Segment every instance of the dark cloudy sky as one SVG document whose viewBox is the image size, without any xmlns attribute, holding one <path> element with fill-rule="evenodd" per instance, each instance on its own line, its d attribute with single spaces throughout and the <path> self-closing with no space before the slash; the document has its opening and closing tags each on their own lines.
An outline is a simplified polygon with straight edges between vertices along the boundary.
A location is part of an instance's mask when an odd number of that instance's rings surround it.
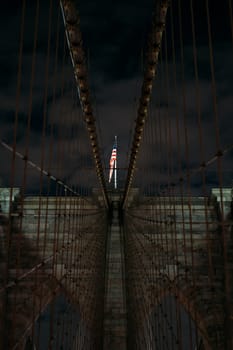
<svg viewBox="0 0 233 350">
<path fill-rule="evenodd" d="M 114 132 L 119 136 L 119 163 L 123 168 L 127 166 L 127 157 L 130 152 L 130 143 L 138 106 L 138 99 L 140 95 L 145 57 L 147 36 L 150 30 L 152 13 L 155 1 L 120 1 L 114 4 L 105 2 L 90 5 L 80 1 L 78 5 L 81 17 L 81 24 L 86 48 L 89 53 L 90 75 L 96 97 L 97 117 L 101 126 L 103 153 L 107 161 Z M 174 166 L 174 178 L 177 178 L 178 157 L 175 115 L 178 109 L 184 115 L 182 91 L 183 87 L 185 91 L 187 127 L 188 129 L 189 165 L 185 158 L 185 141 L 183 117 L 179 116 L 180 126 L 181 159 L 182 169 L 195 169 L 201 163 L 198 136 L 196 94 L 194 67 L 193 44 L 190 7 L 189 1 L 181 1 L 182 9 L 182 17 L 184 61 L 184 68 L 181 61 L 178 5 L 178 1 L 173 1 L 172 10 L 168 10 L 166 37 L 167 35 L 169 86 L 168 97 L 164 82 L 165 66 L 159 66 L 158 74 L 155 80 L 151 105 L 151 111 L 145 131 L 147 134 L 156 118 L 153 114 L 158 110 L 159 104 L 164 106 L 159 110 L 162 116 L 169 115 L 172 132 L 172 155 Z M 220 143 L 220 148 L 224 149 L 232 144 L 232 112 L 233 96 L 232 92 L 233 74 L 232 64 L 233 52 L 230 22 L 229 1 L 223 1 L 220 6 L 218 1 L 209 1 L 213 55 Z M 206 1 L 193 1 L 197 54 L 198 73 L 199 77 L 198 86 L 200 97 L 200 109 L 204 146 L 204 161 L 211 159 L 217 151 L 215 139 L 216 131 L 214 116 L 211 69 L 206 7 Z M 143 172 L 143 176 L 148 172 L 153 179 L 161 167 L 167 172 L 165 140 L 159 146 L 159 140 L 153 140 L 153 146 L 146 135 L 141 152 L 141 159 L 137 166 L 149 169 Z M 224 157 L 222 166 L 224 186 L 232 186 L 232 152 L 228 152 Z M 214 166 L 209 166 L 206 172 L 207 180 L 210 188 L 219 185 L 215 162 Z M 175 93 L 171 35 L 172 29 L 174 37 L 177 89 Z M 199 173 L 193 180 L 193 187 L 201 188 L 201 179 Z M 161 181 L 166 183 L 167 177 L 161 171 Z M 182 68 L 184 69 L 185 82 L 182 86 Z M 171 11 L 175 27 L 171 28 Z M 152 153 L 151 158 L 145 157 L 148 151 Z M 141 179 L 142 173 L 139 169 L 137 178 Z M 165 45 L 163 45 L 163 59 L 165 54 Z M 149 162 L 151 170 L 147 167 Z"/>
<path fill-rule="evenodd" d="M 101 152 L 107 168 L 114 138 L 117 134 L 119 145 L 119 161 L 121 186 L 124 182 L 136 116 L 142 81 L 147 37 L 150 30 L 154 1 L 150 0 L 120 1 L 111 2 L 103 1 L 77 1 L 77 7 L 80 14 L 84 48 L 86 53 L 94 112 L 97 122 Z M 72 69 L 68 54 L 63 62 L 62 36 L 64 35 L 62 20 L 57 27 L 57 6 L 53 6 L 51 41 L 51 53 L 47 86 L 48 90 L 46 114 L 46 134 L 44 140 L 45 154 L 42 158 L 42 128 L 44 112 L 45 75 L 48 25 L 48 1 L 40 0 L 40 6 L 33 94 L 29 144 L 29 158 L 38 164 L 43 158 L 45 167 L 51 163 L 51 172 L 73 185 L 78 182 L 84 186 L 91 182 L 95 183 L 95 175 L 93 171 L 87 170 L 92 166 L 90 149 L 78 102 L 75 102 L 74 82 L 72 76 Z M 215 74 L 217 90 L 219 121 L 222 148 L 232 143 L 232 82 L 233 78 L 232 63 L 233 55 L 228 0 L 224 0 L 221 5 L 216 1 L 210 1 L 210 9 L 213 41 Z M 11 145 L 13 141 L 13 129 L 16 104 L 15 100 L 17 81 L 20 17 L 22 1 L 17 0 L 2 4 L 0 27 L 1 49 L 0 61 L 1 77 L 0 85 L 1 139 Z M 169 100 L 163 84 L 161 71 L 166 68 L 159 65 L 159 72 L 154 85 L 153 96 L 148 124 L 149 129 L 157 118 L 153 116 L 162 102 L 161 115 L 169 113 L 173 136 L 172 140 L 173 163 L 177 158 L 177 147 L 175 117 L 177 109 L 182 110 L 182 93 L 180 44 L 179 40 L 178 1 L 174 1 L 172 9 L 174 20 L 174 31 L 176 59 L 177 89 L 174 93 L 174 68 L 172 58 L 170 11 L 168 15 L 167 36 L 168 40 Z M 213 122 L 213 111 L 207 25 L 204 1 L 199 0 L 194 2 L 196 34 L 198 52 L 199 86 L 201 98 L 201 108 L 206 161 L 216 152 Z M 194 168 L 199 164 L 197 123 L 196 119 L 197 109 L 195 105 L 195 86 L 190 11 L 188 1 L 181 1 L 184 49 L 185 92 L 189 142 L 192 159 L 190 166 Z M 27 144 L 27 135 L 26 130 L 29 111 L 30 86 L 36 1 L 27 1 L 25 20 L 22 72 L 17 134 L 17 150 L 24 154 Z M 149 177 L 154 178 L 153 171 L 166 167 L 165 157 L 162 150 L 165 140 L 158 146 L 159 140 L 153 140 L 153 145 L 146 136 L 139 165 L 144 168 L 151 164 Z M 54 93 L 54 71 L 57 28 L 60 30 L 57 82 L 57 87 Z M 230 152 L 225 158 L 226 184 L 232 180 L 231 165 L 232 157 Z M 181 121 L 182 169 L 187 167 L 184 154 L 184 133 Z M 2 183 L 6 182 L 10 170 L 10 166 L 4 166 L 1 170 Z M 20 159 L 17 164 L 19 175 L 17 185 L 22 181 L 23 163 Z M 1 157 L 5 165 L 9 159 L 9 153 L 1 148 Z M 32 171 L 29 176 L 36 186 L 38 178 Z M 160 149 L 160 154 L 156 153 L 150 159 L 144 155 Z M 53 151 L 49 152 L 51 144 L 51 128 L 54 136 Z M 215 176 L 210 175 L 209 181 L 216 185 Z M 62 94 L 60 89 L 62 84 L 66 86 Z M 80 167 L 87 169 L 80 172 Z M 49 153 L 52 160 L 49 164 Z"/>
<path fill-rule="evenodd" d="M 64 27 L 61 18 L 57 26 L 59 6 L 54 6 L 52 13 L 51 40 L 51 54 L 48 73 L 46 78 L 47 43 L 48 33 L 48 0 L 40 0 L 38 31 L 34 77 L 32 81 L 33 41 L 35 29 L 36 0 L 27 0 L 22 61 L 22 70 L 19 99 L 16 150 L 22 154 L 28 153 L 29 159 L 38 165 L 46 168 L 55 176 L 85 195 L 90 187 L 97 186 L 88 137 L 83 123 L 68 50 L 63 56 Z M 104 164 L 107 168 L 115 135 L 117 135 L 119 147 L 118 162 L 120 177 L 120 187 L 124 184 L 142 81 L 147 37 L 150 29 L 154 0 L 128 0 L 108 1 L 78 0 L 77 5 L 80 14 L 84 48 L 86 53 L 94 112 L 97 121 L 99 140 Z M 176 182 L 180 170 L 195 169 L 201 162 L 198 137 L 196 97 L 189 1 L 182 0 L 182 14 L 185 84 L 182 85 L 182 72 L 177 5 L 178 0 L 174 0 L 173 12 L 176 66 L 176 89 L 174 82 L 174 69 L 171 40 L 170 10 L 167 23 L 169 88 L 167 93 L 164 81 L 164 65 L 159 64 L 158 75 L 155 81 L 150 110 L 138 163 L 134 185 L 151 192 L 157 192 L 159 184 L 166 184 L 170 175 Z M 14 138 L 19 43 L 20 35 L 20 21 L 22 0 L 2 1 L 0 15 L 0 139 L 12 147 Z M 228 0 L 217 1 L 209 0 L 210 6 L 219 125 L 221 148 L 224 149 L 233 143 L 232 133 L 233 119 L 232 113 L 233 99 L 233 70 L 232 65 L 233 53 Z M 195 16 L 201 110 L 205 155 L 204 160 L 208 161 L 216 152 L 210 63 L 205 5 L 205 0 L 193 0 Z M 40 187 L 46 188 L 46 181 L 40 182 L 40 172 L 27 166 L 26 171 L 22 159 L 16 158 L 13 186 L 25 186 L 25 192 L 38 192 Z M 9 186 L 10 181 L 12 153 L 0 145 L 0 186 Z M 232 186 L 232 150 L 223 157 L 222 165 L 224 186 Z M 183 120 L 183 88 L 185 92 L 189 151 L 190 155 L 188 164 L 185 155 L 185 136 Z M 206 177 L 209 187 L 219 186 L 215 161 L 206 171 Z M 200 193 L 202 179 L 200 173 L 192 178 L 192 187 L 195 193 Z M 180 135 L 180 152 L 178 148 L 176 117 L 179 113 Z M 169 119 L 171 142 L 168 152 L 166 123 Z M 157 131 L 159 109 L 163 132 L 159 138 Z M 57 34 L 59 28 L 57 71 L 55 72 L 56 61 L 55 57 Z M 168 174 L 168 153 L 172 164 L 172 174 Z M 29 137 L 27 131 L 29 114 L 31 117 Z M 44 102 L 46 86 L 48 90 L 45 107 Z M 43 120 L 45 120 L 45 133 L 43 137 Z M 34 93 L 30 99 L 30 85 Z M 106 180 L 109 173 L 106 169 Z M 58 5 L 58 1 L 54 0 L 54 4 Z"/>
</svg>

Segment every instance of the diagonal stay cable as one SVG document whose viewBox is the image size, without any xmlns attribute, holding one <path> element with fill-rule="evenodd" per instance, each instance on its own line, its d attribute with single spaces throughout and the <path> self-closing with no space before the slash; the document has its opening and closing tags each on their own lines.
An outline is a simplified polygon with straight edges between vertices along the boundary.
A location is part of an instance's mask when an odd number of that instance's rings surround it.
<svg viewBox="0 0 233 350">
<path fill-rule="evenodd" d="M 195 174 L 199 173 L 204 170 L 207 171 L 208 166 L 209 166 L 230 153 L 233 149 L 233 144 L 229 144 L 231 145 L 227 145 L 224 149 L 217 151 L 217 153 L 213 154 L 208 160 L 196 165 L 196 166 L 192 167 L 189 169 L 184 169 L 184 171 L 178 176 L 176 178 L 174 174 L 174 176 L 171 180 L 170 185 L 172 187 L 180 186 L 178 185 L 181 183 L 185 183 L 188 179 L 189 178 L 191 179 Z M 158 192 L 159 195 L 164 194 L 165 190 L 170 186 L 165 185 L 161 187 L 163 188 Z"/>
<path fill-rule="evenodd" d="M 138 110 L 131 152 L 127 177 L 124 191 L 123 200 L 123 208 L 125 207 L 133 177 L 136 164 L 137 156 L 139 149 L 140 145 L 145 122 L 148 114 L 148 110 L 152 92 L 153 81 L 156 74 L 158 63 L 158 59 L 162 38 L 163 33 L 165 26 L 166 17 L 167 11 L 169 4 L 169 0 L 161 0 L 157 2 L 156 9 L 152 22 L 152 29 L 149 37 L 146 64 L 145 62 L 144 76 Z"/>
<path fill-rule="evenodd" d="M 82 45 L 82 35 L 80 29 L 80 19 L 73 0 L 60 0 L 60 4 L 64 23 L 67 41 L 75 76 L 83 116 L 89 136 L 95 163 L 98 179 L 100 183 L 106 207 L 108 207 L 109 203 L 103 169 L 101 158 L 94 115 L 91 103 L 90 92 L 88 81 L 86 60 L 84 51 Z"/>
<path fill-rule="evenodd" d="M 48 171 L 38 165 L 28 158 L 28 156 L 24 155 L 21 153 L 17 151 L 14 151 L 13 147 L 12 147 L 2 140 L 0 138 L 0 145 L 2 146 L 9 151 L 15 153 L 15 156 L 19 158 L 25 162 L 30 166 L 38 171 L 42 174 L 46 176 L 50 179 L 54 181 L 58 184 L 60 185 L 66 190 L 75 195 L 80 196 L 80 193 L 79 193 L 75 191 L 60 179 L 56 177 Z"/>
</svg>

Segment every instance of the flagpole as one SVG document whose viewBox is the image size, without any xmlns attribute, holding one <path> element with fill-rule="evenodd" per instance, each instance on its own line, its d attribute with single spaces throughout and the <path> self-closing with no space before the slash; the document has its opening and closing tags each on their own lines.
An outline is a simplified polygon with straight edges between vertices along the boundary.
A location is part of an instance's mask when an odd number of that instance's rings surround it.
<svg viewBox="0 0 233 350">
<path fill-rule="evenodd" d="M 116 159 L 114 163 L 114 188 L 117 189 L 117 156 Z M 117 148 L 117 136 L 115 136 L 116 150 Z"/>
</svg>

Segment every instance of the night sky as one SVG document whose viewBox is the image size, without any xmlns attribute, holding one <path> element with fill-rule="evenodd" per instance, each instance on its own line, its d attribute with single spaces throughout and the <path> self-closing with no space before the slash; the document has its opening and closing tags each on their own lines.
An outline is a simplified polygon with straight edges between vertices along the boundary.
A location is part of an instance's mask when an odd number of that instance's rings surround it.
<svg viewBox="0 0 233 350">
<path fill-rule="evenodd" d="M 123 186 L 126 174 L 142 81 L 148 34 L 150 32 L 154 1 L 119 1 L 112 3 L 103 0 L 98 2 L 90 1 L 77 1 L 77 7 L 81 20 L 81 28 L 87 61 L 89 81 L 104 167 L 107 169 L 115 134 L 118 136 L 118 161 L 120 186 Z M 72 120 L 73 129 L 65 131 L 71 121 L 74 108 L 69 91 L 69 83 L 72 79 L 72 68 L 67 55 L 65 63 L 66 88 L 62 98 L 56 90 L 56 103 L 53 104 L 53 83 L 50 77 L 47 101 L 46 150 L 49 146 L 49 133 L 53 127 L 54 137 L 60 135 L 63 147 L 67 152 L 62 156 L 63 168 L 61 173 L 54 171 L 56 176 L 60 177 L 73 186 L 77 183 L 80 162 L 88 168 L 92 167 L 91 153 L 84 125 L 80 126 L 81 114 L 79 106 L 79 120 L 76 125 Z M 232 62 L 232 43 L 228 1 L 223 1 L 220 7 L 218 1 L 210 1 L 210 9 L 214 56 L 214 62 L 219 119 L 219 125 L 222 149 L 232 143 L 232 83 L 233 79 Z M 0 27 L 1 47 L 0 63 L 1 75 L 0 107 L 1 111 L 1 139 L 11 146 L 13 141 L 13 128 L 15 116 L 18 55 L 19 48 L 21 0 L 2 4 Z M 210 159 L 216 152 L 211 89 L 211 82 L 205 2 L 197 0 L 194 4 L 202 120 L 206 159 Z M 44 80 L 48 31 L 48 1 L 40 0 L 40 8 L 32 109 L 29 146 L 29 157 L 37 164 L 41 162 L 41 140 L 43 117 Z M 175 95 L 172 81 L 174 73 L 172 53 L 170 15 L 169 9 L 166 34 L 168 45 L 168 65 L 170 84 L 169 100 L 163 86 L 161 73 L 164 68 L 160 63 L 155 80 L 151 105 L 151 117 L 160 105 L 162 115 L 168 109 L 171 120 L 172 129 L 175 136 L 175 110 L 182 107 L 181 90 L 182 92 L 178 7 L 178 1 L 174 1 L 172 8 L 176 57 L 177 91 Z M 182 14 L 186 107 L 191 159 L 190 168 L 194 168 L 201 162 L 197 153 L 197 130 L 195 96 L 195 86 L 190 11 L 187 2 L 182 1 Z M 17 132 L 17 151 L 24 153 L 26 142 L 26 129 L 29 106 L 29 97 L 36 1 L 27 1 L 26 10 L 22 70 L 21 93 L 19 104 L 19 120 Z M 232 155 L 230 151 L 224 159 L 225 185 L 230 187 L 232 175 L 231 167 Z M 51 52 L 55 51 L 57 27 L 57 10 L 55 5 L 52 13 Z M 150 146 L 145 141 L 138 166 L 147 167 L 145 156 Z M 10 168 L 4 167 L 1 171 L 1 179 L 2 185 L 6 184 Z M 156 169 L 161 165 L 161 156 L 150 160 L 151 168 Z M 58 70 L 62 71 L 62 45 L 59 49 Z M 9 151 L 1 150 L 1 156 L 5 164 L 9 158 Z M 35 189 L 38 179 L 30 173 L 31 186 Z M 53 158 L 58 157 L 59 147 L 55 140 Z M 217 185 L 216 177 L 208 174 L 211 185 Z M 174 135 L 173 158 L 177 158 L 176 140 Z M 51 77 L 54 64 L 54 57 L 50 62 L 49 70 Z M 88 177 L 88 183 L 96 177 L 92 172 Z M 60 20 L 59 28 L 62 38 L 63 24 Z M 72 145 L 77 138 L 79 151 Z M 58 120 L 58 110 L 62 110 L 63 117 Z M 16 165 L 22 173 L 22 160 Z M 183 170 L 187 167 L 183 151 Z M 19 186 L 23 176 L 19 177 L 15 184 Z M 181 143 L 184 144 L 184 134 L 181 134 Z M 74 147 L 72 155 L 69 151 L 70 147 Z M 52 168 L 56 168 L 55 159 Z M 47 158 L 45 168 L 49 163 Z M 79 186 L 86 186 L 85 182 Z"/>
<path fill-rule="evenodd" d="M 48 66 L 47 83 L 45 84 L 49 11 L 48 0 L 40 0 L 37 43 L 33 85 L 31 80 L 33 55 L 33 42 L 35 27 L 36 0 L 26 0 L 26 8 L 21 80 L 18 107 L 18 122 L 16 134 L 16 150 L 30 159 L 33 163 L 50 170 L 51 174 L 73 187 L 81 194 L 89 194 L 90 188 L 98 186 L 93 164 L 88 136 L 83 122 L 70 59 L 67 49 L 65 60 L 63 56 L 64 28 L 62 18 L 57 22 L 59 6 L 53 6 L 51 33 L 51 58 Z M 107 181 L 108 175 L 108 164 L 115 135 L 118 136 L 119 187 L 123 187 L 125 181 L 142 82 L 146 54 L 148 33 L 150 32 L 154 1 L 150 0 L 86 1 L 76 1 L 88 67 L 88 74 L 94 113 L 98 130 L 100 148 Z M 162 124 L 169 114 L 172 140 L 170 154 L 173 170 L 172 178 L 177 180 L 180 166 L 184 172 L 187 168 L 196 169 L 201 162 L 198 140 L 196 95 L 190 11 L 187 0 L 181 0 L 182 8 L 182 15 L 184 66 L 182 67 L 179 32 L 178 0 L 174 0 L 172 10 L 174 25 L 174 41 L 177 84 L 174 88 L 174 68 L 171 38 L 171 10 L 168 11 L 167 38 L 167 58 L 169 78 L 169 99 L 164 82 L 164 71 L 166 67 L 160 62 L 158 66 L 158 74 L 155 80 L 149 114 L 141 150 L 137 164 L 138 168 L 133 186 L 141 186 L 145 192 L 156 193 L 158 180 L 164 187 L 168 181 L 166 139 L 164 133 L 158 141 L 155 136 L 151 145 L 150 132 L 156 125 L 156 114 L 159 109 Z M 232 114 L 233 98 L 233 46 L 230 23 L 228 0 L 220 1 L 209 0 L 211 19 L 220 141 L 222 151 L 233 144 L 232 132 L 233 122 Z M 13 146 L 15 118 L 21 11 L 22 0 L 2 1 L 0 15 L 0 139 L 10 146 Z M 201 109 L 205 156 L 206 162 L 216 154 L 215 133 L 207 24 L 204 0 L 193 0 L 194 4 Z M 46 179 L 40 183 L 40 172 L 27 166 L 27 178 L 23 180 L 25 173 L 24 162 L 20 158 L 16 158 L 13 183 L 10 176 L 12 153 L 0 144 L 0 186 L 25 186 L 25 193 L 38 193 L 39 187 L 48 190 Z M 184 88 L 186 99 L 186 111 L 190 161 L 186 161 L 184 128 L 180 118 L 180 137 L 181 151 L 179 156 L 177 145 L 176 118 L 177 110 L 182 114 L 183 105 L 182 94 Z M 232 184 L 233 170 L 232 165 L 233 153 L 231 149 L 223 158 L 223 185 L 229 188 Z M 205 171 L 208 188 L 219 186 L 215 162 Z M 191 185 L 194 194 L 201 194 L 202 179 L 199 174 L 193 177 Z M 54 74 L 57 28 L 60 34 L 58 49 L 57 72 Z M 44 107 L 45 85 L 49 87 Z M 29 114 L 31 118 L 29 136 L 27 130 Z M 182 68 L 185 76 L 185 85 L 182 85 Z M 30 87 L 32 83 L 33 89 L 32 100 L 30 96 Z M 56 192 L 51 182 L 50 189 L 51 193 Z M 45 325 L 49 318 L 49 314 L 45 314 Z M 45 116 L 45 135 L 42 137 Z M 163 59 L 165 47 L 163 43 L 162 49 Z M 155 177 L 160 172 L 159 180 Z"/>
</svg>

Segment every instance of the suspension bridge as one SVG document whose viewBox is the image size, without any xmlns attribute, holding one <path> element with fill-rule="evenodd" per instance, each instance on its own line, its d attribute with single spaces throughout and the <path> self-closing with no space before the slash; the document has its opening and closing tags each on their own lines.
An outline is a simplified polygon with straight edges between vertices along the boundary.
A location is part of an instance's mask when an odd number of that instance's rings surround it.
<svg viewBox="0 0 233 350">
<path fill-rule="evenodd" d="M 85 35 L 84 17 L 76 0 L 23 0 L 10 7 L 4 4 L 1 16 L 1 34 L 0 157 L 0 350 L 88 349 L 209 350 L 233 350 L 233 298 L 232 175 L 233 145 L 232 141 L 233 27 L 232 0 L 210 1 L 158 0 L 146 3 L 151 24 L 140 27 L 145 33 L 143 50 L 138 42 L 138 60 L 140 67 L 133 78 L 121 78 L 121 85 L 112 87 L 106 78 L 104 92 L 127 97 L 127 102 L 132 108 L 125 118 L 123 108 L 98 106 L 98 85 L 92 82 L 93 69 Z M 116 131 L 118 136 L 117 161 L 118 184 L 109 183 L 109 161 Z M 120 130 L 111 130 L 118 122 Z M 107 118 L 101 115 L 107 109 Z M 103 23 L 98 22 L 96 32 Z M 120 52 L 126 61 L 125 52 Z"/>
</svg>

